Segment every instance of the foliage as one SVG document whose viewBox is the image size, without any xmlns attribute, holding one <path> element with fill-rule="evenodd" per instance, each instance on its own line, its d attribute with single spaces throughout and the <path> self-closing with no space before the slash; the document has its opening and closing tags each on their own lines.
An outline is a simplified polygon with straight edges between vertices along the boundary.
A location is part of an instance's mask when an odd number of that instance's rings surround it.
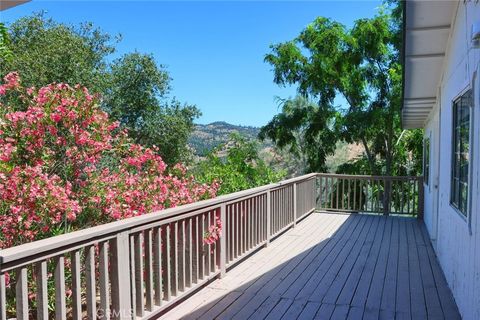
<svg viewBox="0 0 480 320">
<path fill-rule="evenodd" d="M 9 73 L 0 87 L 1 110 L 0 119 L 0 225 L 0 249 L 101 223 L 126 218 L 215 196 L 219 185 L 213 179 L 209 185 L 198 183 L 180 164 L 169 170 L 154 148 L 147 148 L 133 143 L 125 131 L 118 129 L 118 123 L 110 120 L 105 112 L 100 110 L 98 98 L 90 93 L 85 87 L 77 86 L 73 88 L 66 84 L 52 84 L 38 89 L 24 88 L 17 73 Z M 21 112 L 9 105 L 11 101 L 23 104 Z"/>
<path fill-rule="evenodd" d="M 157 66 L 153 56 L 141 54 L 137 52 L 125 55 L 121 58 L 114 61 L 111 67 L 111 82 L 105 96 L 105 108 L 112 118 L 119 121 L 123 125 L 131 129 L 131 134 L 138 136 L 147 118 L 158 109 L 158 101 L 157 97 L 164 97 L 168 92 L 170 88 L 170 78 L 166 70 L 161 66 Z"/>
<path fill-rule="evenodd" d="M 274 81 L 280 85 L 297 85 L 300 95 L 316 101 L 317 106 L 304 110 L 299 117 L 289 110 L 283 110 L 263 130 L 278 143 L 292 145 L 292 136 L 301 126 L 311 128 L 307 135 L 311 139 L 318 139 L 318 144 L 307 144 L 309 162 L 315 164 L 309 169 L 316 170 L 322 169 L 326 153 L 333 152 L 333 146 L 337 140 L 343 140 L 349 143 L 361 143 L 365 150 L 365 161 L 368 165 L 362 173 L 393 175 L 412 170 L 411 174 L 416 174 L 415 166 L 407 165 L 407 156 L 415 162 L 419 154 L 408 151 L 409 142 L 400 140 L 408 136 L 402 133 L 400 121 L 401 91 L 401 77 L 402 71 L 399 54 L 400 42 L 399 34 L 400 26 L 399 11 L 394 7 L 394 18 L 388 12 L 389 8 L 381 10 L 374 18 L 357 20 L 353 27 L 349 29 L 339 23 L 326 18 L 320 17 L 308 26 L 294 40 L 271 46 L 272 52 L 266 55 L 265 60 L 274 67 Z M 346 101 L 347 107 L 341 108 L 335 105 L 335 99 L 340 96 Z"/>
<path fill-rule="evenodd" d="M 187 159 L 189 155 L 187 144 L 188 139 L 194 128 L 193 120 L 200 116 L 200 112 L 195 106 L 182 104 L 175 99 L 168 101 L 167 96 L 170 89 L 171 78 L 163 66 L 155 64 L 154 56 L 137 53 L 130 53 L 113 62 L 111 73 L 111 82 L 105 96 L 104 107 L 114 120 L 118 120 L 122 127 L 128 128 L 131 135 L 137 143 L 150 147 L 159 146 L 158 152 L 167 164 L 173 164 Z"/>
<path fill-rule="evenodd" d="M 335 151 L 335 145 L 336 139 L 333 120 L 336 115 L 336 111 L 327 106 L 320 106 L 312 102 L 301 96 L 295 98 L 282 101 L 282 112 L 274 117 L 268 124 L 261 129 L 259 136 L 262 140 L 269 138 L 274 141 L 279 148 L 287 148 L 295 157 L 299 158 L 303 168 L 310 172 L 315 171 L 324 171 L 326 157 Z"/>
<path fill-rule="evenodd" d="M 277 172 L 272 169 L 259 157 L 258 150 L 258 145 L 256 141 L 248 140 L 237 134 L 232 134 L 230 141 L 210 153 L 204 161 L 200 162 L 194 171 L 195 175 L 198 180 L 207 184 L 218 181 L 221 184 L 217 194 L 226 194 L 263 185 L 281 180 L 284 176 L 284 172 Z"/>
<path fill-rule="evenodd" d="M 108 55 L 114 52 L 114 39 L 109 35 L 96 28 L 91 24 L 83 24 L 77 28 L 56 22 L 45 17 L 44 13 L 39 13 L 29 17 L 20 18 L 9 26 L 9 33 L 11 40 L 8 48 L 12 51 L 14 58 L 0 65 L 0 71 L 3 76 L 12 70 L 18 71 L 22 76 L 23 85 L 27 87 L 35 86 L 38 88 L 54 82 L 58 83 L 63 82 L 73 84 L 82 84 L 94 92 L 103 92 L 106 85 L 107 73 L 107 63 L 105 59 Z"/>
<path fill-rule="evenodd" d="M 10 37 L 8 33 L 8 31 L 4 23 L 0 22 L 0 63 L 3 64 L 12 59 L 13 55 L 11 50 L 9 47 L 11 40 L 10 42 Z"/>
<path fill-rule="evenodd" d="M 167 97 L 171 84 L 171 78 L 164 66 L 157 64 L 153 56 L 136 52 L 127 54 L 111 62 L 106 58 L 115 51 L 115 45 L 120 37 L 113 37 L 88 23 L 75 27 L 56 22 L 46 18 L 42 12 L 33 16 L 19 19 L 10 26 L 10 41 L 6 47 L 13 52 L 13 58 L 0 65 L 0 73 L 4 75 L 11 70 L 18 70 L 26 87 L 34 86 L 39 87 L 52 83 L 61 83 L 80 84 L 90 88 L 92 92 L 100 94 L 103 109 L 108 112 L 113 119 L 119 121 L 122 128 L 127 128 L 135 142 L 151 147 L 158 146 L 157 152 L 167 164 L 172 165 L 188 158 L 187 140 L 194 128 L 193 120 L 201 114 L 195 106 L 181 104 L 175 99 L 171 99 Z M 20 102 L 15 103 L 10 105 L 18 110 L 24 105 Z"/>
</svg>

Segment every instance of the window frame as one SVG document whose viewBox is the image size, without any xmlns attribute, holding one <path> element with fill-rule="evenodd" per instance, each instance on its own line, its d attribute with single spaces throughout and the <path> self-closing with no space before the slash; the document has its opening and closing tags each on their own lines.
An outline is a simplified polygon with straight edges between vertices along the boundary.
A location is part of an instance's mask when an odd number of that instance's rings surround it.
<svg viewBox="0 0 480 320">
<path fill-rule="evenodd" d="M 466 220 L 470 217 L 470 212 L 471 184 L 470 178 L 471 174 L 472 136 L 473 96 L 473 92 L 471 88 L 467 88 L 452 101 L 452 125 L 451 140 L 452 138 L 450 181 L 450 197 L 449 202 L 459 215 Z M 465 107 L 468 109 L 468 138 L 463 141 L 461 133 L 463 116 L 463 110 L 458 110 Z M 468 149 L 466 152 L 461 149 L 465 142 L 468 142 Z M 462 176 L 462 159 L 462 154 L 467 156 L 463 158 L 464 164 L 465 168 Z M 462 197 L 462 186 L 465 191 L 465 198 Z"/>
</svg>

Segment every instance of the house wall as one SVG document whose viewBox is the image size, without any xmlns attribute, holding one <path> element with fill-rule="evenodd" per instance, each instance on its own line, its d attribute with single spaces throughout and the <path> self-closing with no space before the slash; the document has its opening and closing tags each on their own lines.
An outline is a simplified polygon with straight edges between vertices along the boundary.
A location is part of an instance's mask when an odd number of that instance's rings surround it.
<svg viewBox="0 0 480 320">
<path fill-rule="evenodd" d="M 480 49 L 471 48 L 471 27 L 473 22 L 480 23 L 480 3 L 476 1 L 459 1 L 458 6 L 454 13 L 452 24 L 451 35 L 445 59 L 443 73 L 437 97 L 437 107 L 432 111 L 426 126 L 425 134 L 439 139 L 439 150 L 431 150 L 431 174 L 430 185 L 425 187 L 425 223 L 432 238 L 437 255 L 462 316 L 465 319 L 480 319 L 480 203 L 479 199 L 480 145 L 480 105 L 479 101 L 480 87 L 479 83 L 480 67 Z M 471 179 L 471 201 L 469 217 L 466 219 L 450 205 L 450 190 L 452 139 L 452 101 L 468 88 L 473 89 L 474 103 L 472 122 L 473 126 L 472 131 L 470 171 Z M 438 191 L 438 226 L 435 226 L 437 210 L 435 210 L 435 196 Z M 433 186 L 438 178 L 438 189 Z M 435 166 L 434 159 L 439 163 Z M 434 143 L 430 143 L 434 149 Z"/>
<path fill-rule="evenodd" d="M 424 222 L 430 235 L 434 248 L 436 244 L 437 226 L 437 217 L 431 214 L 437 210 L 437 196 L 436 192 L 438 189 L 439 157 L 438 159 L 439 149 L 439 106 L 437 106 L 432 113 L 428 121 L 428 124 L 425 129 L 425 139 L 430 139 L 430 172 L 428 182 L 425 176 L 424 193 L 424 201 L 425 205 L 424 210 L 426 214 L 424 216 Z"/>
</svg>

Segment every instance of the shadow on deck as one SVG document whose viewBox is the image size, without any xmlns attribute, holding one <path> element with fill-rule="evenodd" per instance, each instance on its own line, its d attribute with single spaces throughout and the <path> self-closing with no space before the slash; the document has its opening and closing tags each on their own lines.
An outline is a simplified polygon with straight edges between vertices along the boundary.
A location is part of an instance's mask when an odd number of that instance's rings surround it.
<svg viewBox="0 0 480 320">
<path fill-rule="evenodd" d="M 163 319 L 382 319 L 460 319 L 458 311 L 437 260 L 423 223 L 412 218 L 375 216 L 358 214 L 314 213 L 286 232 L 264 249 L 260 250 L 228 272 L 224 278 L 214 281 L 162 316 Z"/>
</svg>

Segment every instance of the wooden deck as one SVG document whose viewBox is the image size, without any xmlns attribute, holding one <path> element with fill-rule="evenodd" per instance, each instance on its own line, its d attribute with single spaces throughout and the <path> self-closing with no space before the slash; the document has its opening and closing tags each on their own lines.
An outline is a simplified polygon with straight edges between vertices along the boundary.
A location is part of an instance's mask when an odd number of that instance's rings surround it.
<svg viewBox="0 0 480 320">
<path fill-rule="evenodd" d="M 164 319 L 357 319 L 460 319 L 456 305 L 442 273 L 422 222 L 411 218 L 323 213 L 313 213 L 274 241 L 266 248 L 258 251 L 252 256 L 230 270 L 223 279 L 215 280 L 164 315 Z"/>
</svg>

